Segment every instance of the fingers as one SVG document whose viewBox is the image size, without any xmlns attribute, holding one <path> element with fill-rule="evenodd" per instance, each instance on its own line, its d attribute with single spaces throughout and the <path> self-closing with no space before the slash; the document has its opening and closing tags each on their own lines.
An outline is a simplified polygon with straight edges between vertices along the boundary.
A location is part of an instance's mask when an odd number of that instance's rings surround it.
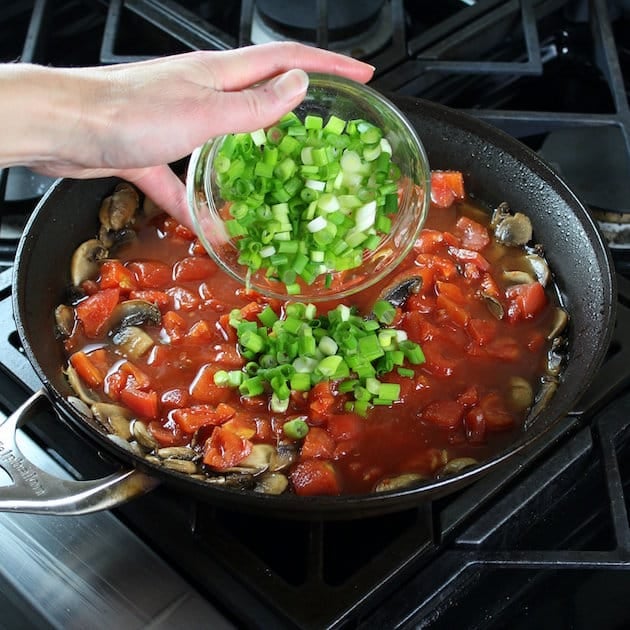
<svg viewBox="0 0 630 630">
<path fill-rule="evenodd" d="M 213 111 L 222 111 L 223 115 L 212 119 L 212 126 L 213 136 L 234 132 L 246 132 L 272 125 L 282 116 L 296 107 L 304 98 L 308 85 L 308 76 L 303 70 L 293 69 L 262 85 L 249 89 L 233 92 L 218 92 L 212 105 Z"/>
<path fill-rule="evenodd" d="M 322 72 L 340 75 L 361 82 L 370 81 L 375 68 L 368 64 L 344 55 L 292 42 L 275 42 L 273 43 L 245 47 L 231 51 L 209 52 L 202 61 L 210 67 L 215 89 L 231 91 L 240 89 L 270 78 L 293 68 L 299 68 L 307 72 Z"/>
<path fill-rule="evenodd" d="M 119 176 L 133 183 L 155 203 L 158 207 L 167 212 L 179 222 L 193 230 L 193 228 L 186 197 L 186 186 L 168 165 L 137 169 L 118 172 Z"/>
</svg>

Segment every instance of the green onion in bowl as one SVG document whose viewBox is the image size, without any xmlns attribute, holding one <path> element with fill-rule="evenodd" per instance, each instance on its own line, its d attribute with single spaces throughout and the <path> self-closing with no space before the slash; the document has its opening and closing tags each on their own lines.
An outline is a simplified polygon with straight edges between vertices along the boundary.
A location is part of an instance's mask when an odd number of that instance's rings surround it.
<svg viewBox="0 0 630 630">
<path fill-rule="evenodd" d="M 304 103 L 269 128 L 248 133 L 230 134 L 209 142 L 192 154 L 188 175 L 188 196 L 195 228 L 202 244 L 224 270 L 253 290 L 279 299 L 293 294 L 312 301 L 344 297 L 373 284 L 392 271 L 407 254 L 423 224 L 428 207 L 430 173 L 424 150 L 414 129 L 391 102 L 367 86 L 334 76 L 312 75 Z"/>
</svg>

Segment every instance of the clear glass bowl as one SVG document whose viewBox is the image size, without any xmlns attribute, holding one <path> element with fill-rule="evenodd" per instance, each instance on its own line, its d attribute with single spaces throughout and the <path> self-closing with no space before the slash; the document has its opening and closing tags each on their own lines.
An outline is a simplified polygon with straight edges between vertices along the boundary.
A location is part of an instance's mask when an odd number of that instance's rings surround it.
<svg viewBox="0 0 630 630">
<path fill-rule="evenodd" d="M 301 282 L 301 293 L 290 298 L 313 302 L 342 298 L 370 287 L 394 270 L 410 251 L 425 221 L 430 201 L 430 169 L 425 150 L 417 133 L 401 111 L 382 94 L 365 85 L 337 76 L 313 73 L 309 75 L 310 81 L 305 99 L 294 111 L 302 121 L 307 114 L 320 115 L 326 122 L 332 114 L 344 120 L 363 119 L 379 127 L 392 147 L 392 160 L 400 170 L 398 211 L 391 216 L 392 224 L 390 232 L 381 238 L 375 249 L 364 252 L 361 266 L 346 271 L 320 274 L 310 285 Z M 264 268 L 248 275 L 248 267 L 238 262 L 239 250 L 234 239 L 228 238 L 221 211 L 225 204 L 220 195 L 213 167 L 215 158 L 225 138 L 221 136 L 210 140 L 192 153 L 187 174 L 187 188 L 188 202 L 195 230 L 204 247 L 221 268 L 239 282 L 264 295 L 281 299 L 288 297 L 284 283 L 268 279 Z"/>
</svg>

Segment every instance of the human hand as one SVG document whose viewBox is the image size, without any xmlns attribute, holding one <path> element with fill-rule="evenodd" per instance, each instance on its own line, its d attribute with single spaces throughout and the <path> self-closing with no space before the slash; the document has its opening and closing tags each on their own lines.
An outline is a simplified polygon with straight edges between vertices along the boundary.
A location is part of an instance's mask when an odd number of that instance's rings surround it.
<svg viewBox="0 0 630 630">
<path fill-rule="evenodd" d="M 184 185 L 167 164 L 184 157 L 208 139 L 228 132 L 249 131 L 269 125 L 299 104 L 305 95 L 308 79 L 305 72 L 314 71 L 338 74 L 362 82 L 369 81 L 373 72 L 372 66 L 338 54 L 295 43 L 273 43 L 227 51 L 200 51 L 117 66 L 71 69 L 39 69 L 47 83 L 49 102 L 62 104 L 51 116 L 48 143 L 45 150 L 19 162 L 47 175 L 80 178 L 91 178 L 116 175 L 134 183 L 158 205 L 184 223 L 190 225 Z M 54 84 L 46 74 L 54 74 Z M 57 91 L 61 93 L 61 99 L 55 99 Z M 40 131 L 45 121 L 38 123 Z"/>
</svg>

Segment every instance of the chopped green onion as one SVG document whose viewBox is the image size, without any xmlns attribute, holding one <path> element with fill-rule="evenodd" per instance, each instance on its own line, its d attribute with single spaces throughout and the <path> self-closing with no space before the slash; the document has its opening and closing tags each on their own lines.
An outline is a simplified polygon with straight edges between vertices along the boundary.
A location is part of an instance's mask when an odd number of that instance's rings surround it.
<svg viewBox="0 0 630 630">
<path fill-rule="evenodd" d="M 303 417 L 298 417 L 284 423 L 283 427 L 283 431 L 286 436 L 291 439 L 302 439 L 309 433 L 309 427 L 306 421 Z"/>
<path fill-rule="evenodd" d="M 287 293 L 294 295 L 323 275 L 326 288 L 332 287 L 332 274 L 361 266 L 365 250 L 374 250 L 391 228 L 391 216 L 398 211 L 398 181 L 401 171 L 392 160 L 392 147 L 378 127 L 362 119 L 346 121 L 332 115 L 325 122 L 321 116 L 307 115 L 302 122 L 292 111 L 269 128 L 226 136 L 215 157 L 214 166 L 220 195 L 229 205 L 230 219 L 225 223 L 228 236 L 238 242 L 240 264 L 245 265 L 250 273 L 263 269 L 267 278 L 284 284 Z M 277 243 L 289 242 L 300 245 L 280 249 Z M 309 259 L 318 265 L 308 264 Z"/>
</svg>

